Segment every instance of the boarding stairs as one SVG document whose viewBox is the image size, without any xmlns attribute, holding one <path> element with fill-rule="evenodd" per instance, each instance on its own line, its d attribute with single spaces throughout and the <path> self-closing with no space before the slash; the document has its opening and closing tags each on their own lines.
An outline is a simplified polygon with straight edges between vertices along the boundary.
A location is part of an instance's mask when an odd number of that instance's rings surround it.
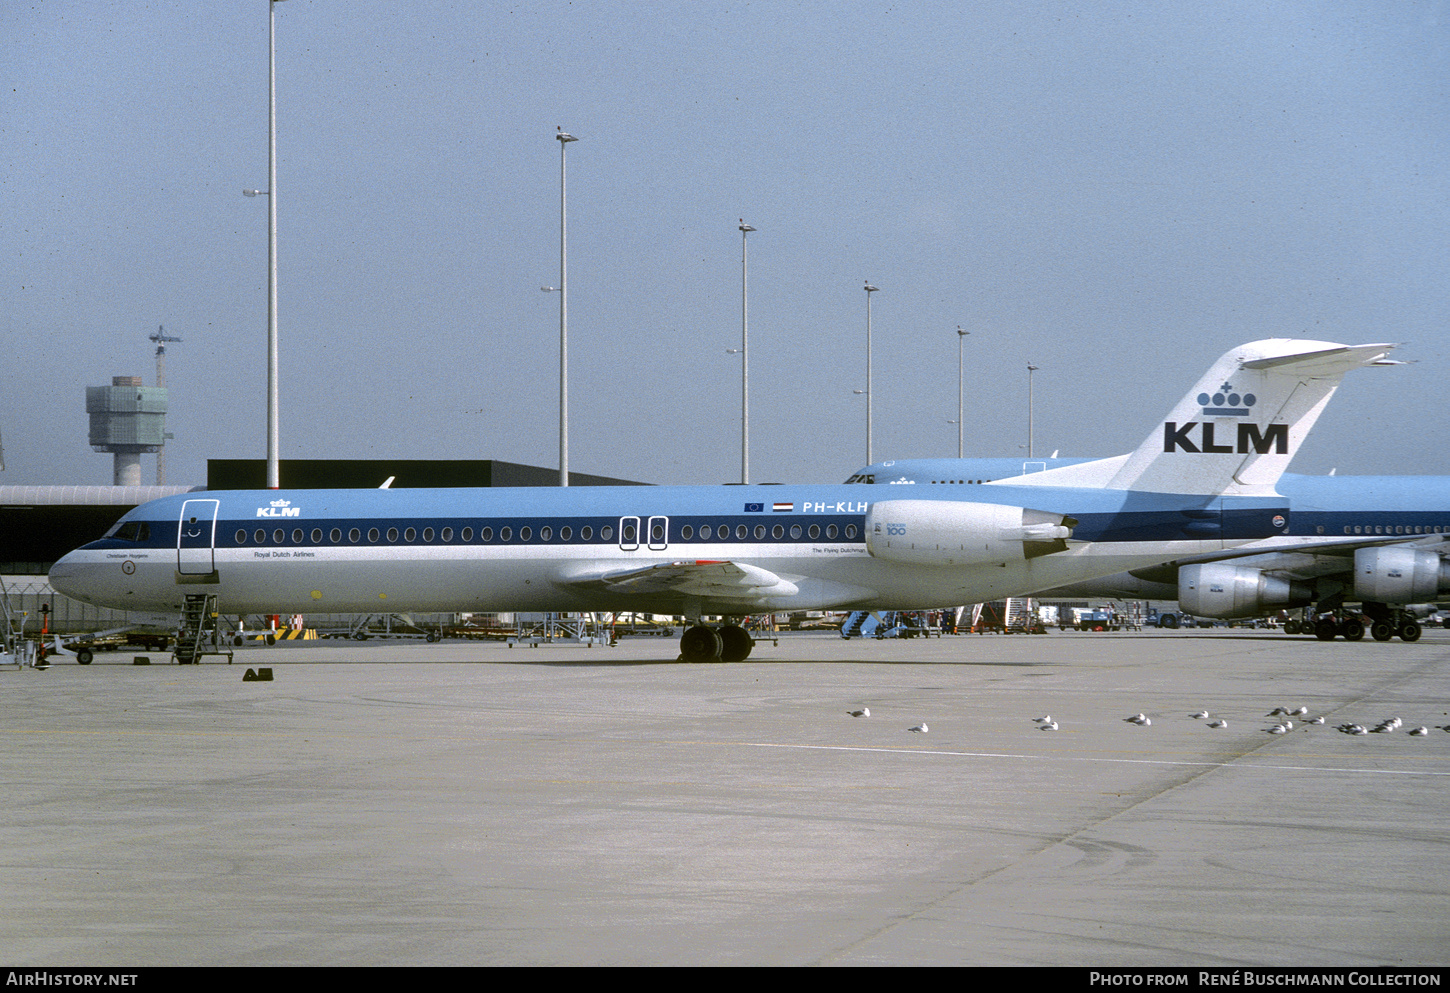
<svg viewBox="0 0 1450 993">
<path fill-rule="evenodd" d="M 224 647 L 218 622 L 217 599 L 216 594 L 188 594 L 185 599 L 181 625 L 172 657 L 177 664 L 195 664 L 202 655 L 226 655 L 229 665 L 234 657 L 229 645 Z"/>
<path fill-rule="evenodd" d="M 841 629 L 841 638 L 848 640 L 853 637 L 865 637 L 880 638 L 885 636 L 884 632 L 893 625 L 894 612 L 887 612 L 883 615 L 880 611 L 855 611 L 850 614 Z"/>
<path fill-rule="evenodd" d="M 21 665 L 22 655 L 28 660 L 33 658 L 34 651 L 20 652 L 23 642 L 23 617 L 17 626 L 10 601 L 7 587 L 0 577 L 0 621 L 4 621 L 0 635 L 0 664 L 16 667 Z"/>
<path fill-rule="evenodd" d="M 3 631 L 0 631 L 0 648 L 6 655 L 13 655 L 22 635 L 23 619 L 17 627 L 6 585 L 0 577 L 0 616 L 3 621 Z"/>
<path fill-rule="evenodd" d="M 1004 629 L 1006 633 L 1021 633 L 1030 631 L 1033 625 L 1034 615 L 1032 598 L 1009 598 L 1005 601 L 1004 616 Z"/>
</svg>

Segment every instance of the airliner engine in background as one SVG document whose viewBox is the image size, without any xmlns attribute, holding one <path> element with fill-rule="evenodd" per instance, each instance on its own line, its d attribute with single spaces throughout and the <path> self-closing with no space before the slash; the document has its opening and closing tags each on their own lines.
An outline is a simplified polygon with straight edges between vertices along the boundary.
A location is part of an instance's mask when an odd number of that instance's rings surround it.
<svg viewBox="0 0 1450 993">
<path fill-rule="evenodd" d="M 1271 541 L 1290 532 L 1290 502 L 1274 486 L 1348 369 L 1383 363 L 1390 347 L 1274 338 L 1239 346 L 1222 356 L 1133 453 L 971 486 L 886 491 L 855 485 L 219 491 L 153 500 L 127 513 L 105 537 L 65 556 L 49 573 L 55 590 L 84 602 L 130 610 L 182 610 L 189 596 L 214 595 L 222 613 L 433 611 L 638 611 L 683 615 L 692 621 L 680 643 L 686 660 L 743 660 L 753 644 L 736 619 L 753 613 L 813 609 L 918 609 L 980 602 Z M 713 614 L 727 618 L 719 629 L 701 622 Z"/>
<path fill-rule="evenodd" d="M 1375 640 L 1418 640 L 1420 628 L 1405 606 L 1430 602 L 1450 589 L 1450 477 L 1395 477 L 1309 476 L 1284 473 L 1275 489 L 1288 500 L 1288 525 L 1280 535 L 1217 552 L 1203 553 L 1038 592 L 1043 597 L 1093 597 L 1177 601 L 1184 612 L 1197 617 L 1225 619 L 1256 617 L 1286 609 L 1313 606 L 1318 616 L 1313 629 L 1318 638 L 1360 640 L 1367 631 Z M 930 487 L 967 486 L 992 480 L 1017 482 L 1016 477 L 1085 461 L 1076 459 L 996 459 L 904 459 L 867 466 L 851 477 L 853 481 Z M 1360 613 L 1343 611 L 1347 604 L 1360 604 Z"/>
</svg>

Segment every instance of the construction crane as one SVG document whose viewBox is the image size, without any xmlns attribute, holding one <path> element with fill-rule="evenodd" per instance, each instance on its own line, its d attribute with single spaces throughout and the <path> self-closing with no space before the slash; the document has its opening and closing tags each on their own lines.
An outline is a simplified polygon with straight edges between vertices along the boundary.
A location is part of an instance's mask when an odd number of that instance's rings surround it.
<svg viewBox="0 0 1450 993">
<path fill-rule="evenodd" d="M 156 343 L 156 354 L 157 372 L 156 385 L 160 388 L 165 388 L 165 343 L 170 342 L 182 342 L 182 338 L 165 334 L 163 325 L 159 325 L 157 332 L 148 336 L 151 341 Z M 165 450 L 164 445 L 157 450 L 157 485 L 165 485 Z"/>
</svg>

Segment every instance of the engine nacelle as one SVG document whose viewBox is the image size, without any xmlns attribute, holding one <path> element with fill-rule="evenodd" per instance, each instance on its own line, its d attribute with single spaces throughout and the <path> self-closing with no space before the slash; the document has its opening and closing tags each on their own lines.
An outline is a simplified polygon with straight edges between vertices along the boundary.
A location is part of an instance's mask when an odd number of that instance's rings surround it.
<svg viewBox="0 0 1450 993">
<path fill-rule="evenodd" d="M 1178 599 L 1181 610 L 1190 615 L 1225 619 L 1257 616 L 1279 609 L 1309 605 L 1314 601 L 1312 586 L 1269 575 L 1257 568 L 1221 563 L 1185 565 L 1179 568 Z"/>
<path fill-rule="evenodd" d="M 1439 593 L 1450 589 L 1450 569 L 1435 551 L 1398 546 L 1383 546 L 1357 549 L 1354 556 L 1354 597 L 1359 600 L 1401 605 L 1434 600 Z"/>
<path fill-rule="evenodd" d="M 950 566 L 1016 562 L 1067 549 L 1066 541 L 1077 522 L 1063 515 L 1011 506 L 942 500 L 891 500 L 872 503 L 865 517 L 867 551 L 876 558 L 916 565 Z"/>
</svg>

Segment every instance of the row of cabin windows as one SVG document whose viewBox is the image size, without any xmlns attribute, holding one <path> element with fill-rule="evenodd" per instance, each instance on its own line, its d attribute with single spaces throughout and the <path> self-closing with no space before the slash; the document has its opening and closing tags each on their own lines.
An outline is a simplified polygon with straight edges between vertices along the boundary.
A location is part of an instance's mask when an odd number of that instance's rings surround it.
<svg viewBox="0 0 1450 993">
<path fill-rule="evenodd" d="M 684 525 L 680 530 L 680 540 L 730 540 L 732 531 L 727 523 L 717 527 Z M 768 533 L 774 540 L 782 540 L 787 532 L 781 523 L 769 528 L 762 524 L 751 527 L 741 523 L 733 529 L 736 540 L 764 540 Z M 804 528 L 798 523 L 789 527 L 790 538 L 798 541 L 804 534 L 814 541 L 823 535 L 834 541 L 843 531 L 835 524 L 828 524 L 824 529 L 816 523 Z M 325 534 L 321 528 L 313 528 L 310 532 L 298 527 L 290 532 L 291 544 L 323 544 Z M 653 543 L 663 543 L 666 537 L 663 523 L 653 523 L 649 537 Z M 622 529 L 622 542 L 633 543 L 638 539 L 635 525 L 627 524 Z M 419 537 L 418 529 L 409 526 L 400 533 L 404 543 L 416 543 Z M 513 541 L 515 532 L 511 526 L 502 526 L 496 534 L 501 542 Z M 277 528 L 271 534 L 272 544 L 286 544 L 289 536 L 285 529 Z M 494 541 L 495 530 L 485 525 L 478 532 L 479 541 L 486 543 Z M 268 532 L 260 528 L 251 533 L 250 540 L 258 545 L 267 544 Z M 444 543 L 453 542 L 454 528 L 444 527 L 436 532 L 436 537 Z M 565 525 L 558 529 L 558 539 L 566 543 L 574 539 L 573 527 Z M 554 540 L 554 528 L 546 524 L 539 529 L 539 540 L 546 542 Z M 338 544 L 343 542 L 343 529 L 333 527 L 327 534 L 329 543 Z M 533 538 L 533 528 L 523 525 L 517 532 L 519 542 L 530 542 Z M 358 527 L 347 531 L 347 542 L 354 544 L 362 541 L 363 532 Z M 462 542 L 471 543 L 474 537 L 474 528 L 464 527 L 457 533 Z M 578 529 L 581 541 L 593 541 L 594 528 L 586 525 Z M 382 539 L 381 529 L 374 527 L 367 530 L 367 542 L 376 543 Z M 599 537 L 606 542 L 613 539 L 614 527 L 606 525 L 599 529 Z M 248 543 L 249 535 L 246 529 L 237 529 L 234 539 L 239 546 Z M 400 529 L 393 527 L 386 531 L 387 543 L 399 543 Z M 433 543 L 436 530 L 426 526 L 421 533 L 423 543 Z M 844 529 L 845 538 L 854 539 L 859 531 L 855 524 L 847 524 Z"/>
<path fill-rule="evenodd" d="M 300 527 L 291 531 L 291 543 L 296 544 L 322 544 L 324 532 L 319 528 L 312 529 L 310 534 Z M 421 533 L 423 543 L 432 543 L 436 537 L 443 543 L 453 542 L 455 533 L 453 527 L 445 527 L 436 531 L 431 527 L 425 527 Z M 405 543 L 416 543 L 420 532 L 412 526 L 400 532 Z M 491 542 L 495 535 L 494 528 L 485 526 L 479 529 L 478 536 L 481 542 Z M 278 528 L 271 535 L 273 544 L 285 544 L 288 539 L 287 530 Z M 343 542 L 343 530 L 334 527 L 327 534 L 328 542 L 335 544 Z M 457 534 L 462 542 L 469 543 L 474 540 L 474 528 L 465 526 Z M 268 535 L 266 530 L 258 528 L 252 533 L 251 540 L 257 544 L 266 544 Z M 351 528 L 347 533 L 347 543 L 360 543 L 363 533 L 360 528 Z M 367 531 L 367 542 L 376 543 L 382 539 L 381 529 L 374 527 Z M 512 527 L 504 526 L 497 533 L 501 541 L 511 541 L 514 533 Z M 400 534 L 399 528 L 393 527 L 386 531 L 387 543 L 398 543 Z M 579 530 L 580 538 L 585 541 L 593 540 L 594 528 L 586 525 Z M 532 528 L 525 526 L 520 528 L 518 534 L 521 541 L 531 541 L 533 533 Z M 567 525 L 559 529 L 560 540 L 572 541 L 573 529 Z M 599 529 L 600 538 L 607 541 L 613 538 L 613 527 L 606 525 Z M 249 536 L 245 529 L 238 529 L 235 535 L 236 544 L 246 544 Z M 541 540 L 552 541 L 553 529 L 544 525 L 539 532 Z"/>
<path fill-rule="evenodd" d="M 1347 535 L 1388 535 L 1437 534 L 1450 533 L 1450 528 L 1443 526 L 1356 526 L 1344 525 L 1343 533 Z M 1323 533 L 1323 528 L 1319 527 L 1319 532 Z"/>
</svg>

